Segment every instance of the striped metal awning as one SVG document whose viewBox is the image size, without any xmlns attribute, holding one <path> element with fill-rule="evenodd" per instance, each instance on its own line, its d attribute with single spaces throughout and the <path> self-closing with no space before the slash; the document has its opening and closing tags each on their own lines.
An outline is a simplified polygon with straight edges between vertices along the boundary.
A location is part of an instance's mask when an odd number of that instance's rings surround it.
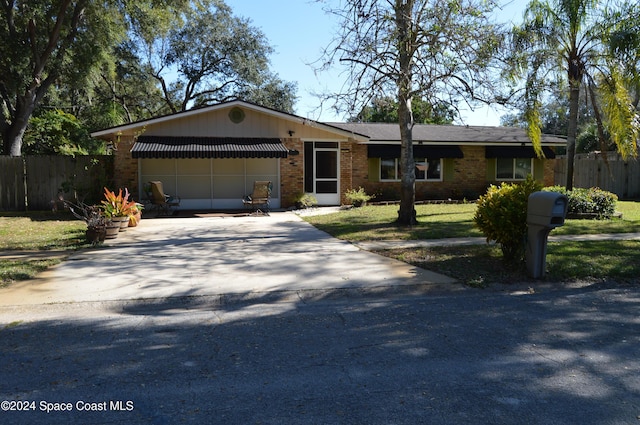
<svg viewBox="0 0 640 425">
<path fill-rule="evenodd" d="M 230 138 L 208 137 L 180 137 L 158 136 L 140 136 L 131 150 L 132 158 L 287 158 L 288 151 L 279 138 Z"/>
</svg>

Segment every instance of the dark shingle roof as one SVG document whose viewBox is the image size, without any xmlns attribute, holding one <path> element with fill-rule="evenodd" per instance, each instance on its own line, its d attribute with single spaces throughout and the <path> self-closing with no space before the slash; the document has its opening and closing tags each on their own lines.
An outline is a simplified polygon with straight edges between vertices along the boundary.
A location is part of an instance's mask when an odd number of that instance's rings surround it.
<svg viewBox="0 0 640 425">
<path fill-rule="evenodd" d="M 137 139 L 131 151 L 133 158 L 287 158 L 288 151 L 279 138 L 228 138 L 204 137 L 177 137 L 155 136 L 142 136 Z"/>
<path fill-rule="evenodd" d="M 473 144 L 531 144 L 525 129 L 514 127 L 463 126 L 451 125 L 438 125 L 416 124 L 413 129 L 413 140 L 418 141 L 438 143 Z M 368 136 L 371 142 L 391 142 L 400 141 L 400 130 L 398 124 L 378 123 L 327 123 L 327 124 L 355 133 Z M 542 135 L 542 143 L 546 145 L 566 145 L 566 140 L 558 136 Z"/>
</svg>

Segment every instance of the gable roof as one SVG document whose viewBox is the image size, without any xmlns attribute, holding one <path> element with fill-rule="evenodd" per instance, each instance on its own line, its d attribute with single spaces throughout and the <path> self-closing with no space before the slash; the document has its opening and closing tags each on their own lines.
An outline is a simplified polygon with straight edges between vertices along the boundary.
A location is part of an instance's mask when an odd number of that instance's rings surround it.
<svg viewBox="0 0 640 425">
<path fill-rule="evenodd" d="M 413 128 L 413 141 L 420 142 L 463 145 L 468 144 L 495 145 L 513 145 L 532 144 L 524 128 L 512 127 L 468 126 L 444 125 L 415 124 Z M 359 134 L 366 135 L 369 139 L 369 143 L 378 143 L 401 142 L 399 124 L 381 123 L 327 123 L 330 125 Z M 566 140 L 558 136 L 542 135 L 542 145 L 549 146 L 566 146 Z"/>
<path fill-rule="evenodd" d="M 188 110 L 162 116 L 139 121 L 92 132 L 91 136 L 97 138 L 103 138 L 127 132 L 136 132 L 150 125 L 174 121 L 189 117 L 208 113 L 224 109 L 230 109 L 234 107 L 240 107 L 262 113 L 272 117 L 309 126 L 333 133 L 340 137 L 353 137 L 360 141 L 365 141 L 366 137 L 359 135 L 355 135 L 349 130 L 295 115 L 244 101 L 240 100 L 233 100 L 213 105 Z"/>
<path fill-rule="evenodd" d="M 143 130 L 147 126 L 166 122 L 179 120 L 189 117 L 235 107 L 240 107 L 255 111 L 279 119 L 323 130 L 332 133 L 341 138 L 351 138 L 361 143 L 373 144 L 384 143 L 399 143 L 401 139 L 399 125 L 394 123 L 352 123 L 330 122 L 325 123 L 240 100 L 230 101 L 130 123 L 93 132 L 90 136 L 98 138 L 107 138 L 128 132 L 133 133 Z M 442 145 L 522 146 L 532 144 L 525 129 L 516 127 L 437 125 L 422 124 L 415 124 L 413 130 L 413 141 Z M 542 146 L 566 146 L 566 140 L 559 136 L 548 135 L 542 134 Z"/>
</svg>

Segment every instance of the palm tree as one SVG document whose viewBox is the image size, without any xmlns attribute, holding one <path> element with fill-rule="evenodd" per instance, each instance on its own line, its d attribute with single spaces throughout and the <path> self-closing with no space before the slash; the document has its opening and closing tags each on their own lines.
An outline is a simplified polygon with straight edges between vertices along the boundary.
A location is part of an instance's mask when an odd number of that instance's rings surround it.
<svg viewBox="0 0 640 425">
<path fill-rule="evenodd" d="M 603 3 L 596 0 L 532 0 L 526 9 L 523 24 L 514 28 L 514 55 L 510 70 L 513 77 L 525 76 L 524 96 L 525 115 L 533 145 L 541 156 L 540 138 L 541 132 L 540 107 L 550 81 L 564 81 L 569 91 L 569 107 L 567 137 L 567 176 L 566 187 L 569 191 L 573 186 L 573 162 L 575 154 L 580 93 L 583 89 L 593 107 L 600 138 L 604 139 L 606 125 L 613 141 L 624 158 L 637 155 L 637 145 L 639 126 L 629 93 L 625 86 L 616 56 L 615 50 L 609 48 L 611 37 L 620 22 L 620 11 L 626 4 Z"/>
</svg>

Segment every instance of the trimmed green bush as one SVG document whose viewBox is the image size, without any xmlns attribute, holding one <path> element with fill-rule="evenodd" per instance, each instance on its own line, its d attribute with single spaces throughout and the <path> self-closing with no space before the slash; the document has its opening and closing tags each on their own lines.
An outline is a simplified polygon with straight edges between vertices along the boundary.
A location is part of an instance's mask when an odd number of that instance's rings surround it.
<svg viewBox="0 0 640 425">
<path fill-rule="evenodd" d="M 613 193 L 596 188 L 591 188 L 587 189 L 581 188 L 575 188 L 568 192 L 563 186 L 553 186 L 542 189 L 545 190 L 560 193 L 566 195 L 568 199 L 568 215 L 592 214 L 601 219 L 606 219 L 611 218 L 614 214 L 618 197 Z"/>
<path fill-rule="evenodd" d="M 345 192 L 345 196 L 348 201 L 354 206 L 358 207 L 363 205 L 367 202 L 373 198 L 373 196 L 369 195 L 365 192 L 364 188 L 360 187 L 357 189 L 350 189 Z"/>
<path fill-rule="evenodd" d="M 486 237 L 488 242 L 494 241 L 500 245 L 505 261 L 514 264 L 522 261 L 524 257 L 527 228 L 527 206 L 529 194 L 541 190 L 542 185 L 529 176 L 521 184 L 503 183 L 499 186 L 491 185 L 485 194 L 480 197 L 474 218 L 474 223 Z"/>
</svg>

